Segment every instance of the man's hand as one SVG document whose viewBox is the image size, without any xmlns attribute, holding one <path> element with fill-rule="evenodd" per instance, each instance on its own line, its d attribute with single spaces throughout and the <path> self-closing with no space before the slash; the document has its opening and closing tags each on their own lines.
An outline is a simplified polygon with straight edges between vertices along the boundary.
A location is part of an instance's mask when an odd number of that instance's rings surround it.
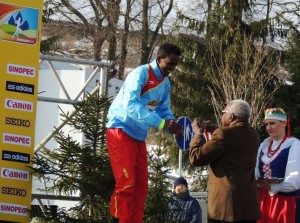
<svg viewBox="0 0 300 223">
<path fill-rule="evenodd" d="M 208 120 L 204 120 L 206 121 L 203 121 L 202 125 L 204 129 L 208 132 L 212 133 L 218 128 L 217 124 L 212 122 L 213 121 Z"/>
<path fill-rule="evenodd" d="M 172 133 L 176 135 L 176 137 L 180 137 L 181 136 L 183 131 L 183 127 L 177 122 L 177 119 L 168 119 L 170 120 L 165 120 L 164 130 L 168 130 Z"/>
</svg>

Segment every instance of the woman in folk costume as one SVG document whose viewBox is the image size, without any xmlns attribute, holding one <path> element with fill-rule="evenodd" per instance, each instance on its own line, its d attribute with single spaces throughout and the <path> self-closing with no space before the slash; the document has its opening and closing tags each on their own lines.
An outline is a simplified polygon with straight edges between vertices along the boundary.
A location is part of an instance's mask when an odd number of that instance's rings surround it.
<svg viewBox="0 0 300 223">
<path fill-rule="evenodd" d="M 287 115 L 283 109 L 279 108 L 270 108 L 265 111 L 265 116 L 264 120 L 269 137 L 262 142 L 258 151 L 256 170 L 257 183 L 259 191 L 259 195 L 261 218 L 258 223 L 300 223 L 300 141 L 294 137 L 290 137 L 289 132 L 289 123 Z"/>
</svg>

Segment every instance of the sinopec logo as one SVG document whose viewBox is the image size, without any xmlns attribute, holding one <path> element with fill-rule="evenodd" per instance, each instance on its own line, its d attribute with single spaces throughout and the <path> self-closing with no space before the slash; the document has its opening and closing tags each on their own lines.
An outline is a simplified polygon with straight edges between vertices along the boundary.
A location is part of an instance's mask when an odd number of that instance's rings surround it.
<svg viewBox="0 0 300 223">
<path fill-rule="evenodd" d="M 0 213 L 10 214 L 14 215 L 18 215 L 27 216 L 27 207 L 22 205 L 13 204 L 7 203 L 1 203 L 0 201 Z"/>
<path fill-rule="evenodd" d="M 18 92 L 28 94 L 34 94 L 34 85 L 22 83 L 9 81 L 6 81 L 6 89 L 7 91 Z"/>
<path fill-rule="evenodd" d="M 32 112 L 33 110 L 33 103 L 31 102 L 26 101 L 18 100 L 13 99 L 5 98 L 5 108 L 17 110 L 20 110 L 28 112 Z"/>
<path fill-rule="evenodd" d="M 13 64 L 7 64 L 7 73 L 10 74 L 19 75 L 29 77 L 35 77 L 35 69 L 34 67 L 30 67 L 24 66 Z"/>
<path fill-rule="evenodd" d="M 23 127 L 30 128 L 31 124 L 30 120 L 26 119 L 17 118 L 13 117 L 5 117 L 5 123 L 6 125 L 10 125 L 14 126 Z"/>
<path fill-rule="evenodd" d="M 13 179 L 16 180 L 29 181 L 29 172 L 27 171 L 15 169 L 8 168 L 2 167 L 1 170 L 1 178 Z"/>
<path fill-rule="evenodd" d="M 23 153 L 10 151 L 3 150 L 2 153 L 2 160 L 18 162 L 25 163 L 30 163 L 30 154 Z"/>
<path fill-rule="evenodd" d="M 24 189 L 20 189 L 18 188 L 8 187 L 2 186 L 1 189 L 1 194 L 7 195 L 18 196 L 22 197 L 26 197 L 27 193 L 28 192 Z"/>
<path fill-rule="evenodd" d="M 31 146 L 31 137 L 27 136 L 19 135 L 15 134 L 3 133 L 3 143 L 10 144 L 12 144 L 24 146 L 29 146 L 27 147 Z"/>
</svg>

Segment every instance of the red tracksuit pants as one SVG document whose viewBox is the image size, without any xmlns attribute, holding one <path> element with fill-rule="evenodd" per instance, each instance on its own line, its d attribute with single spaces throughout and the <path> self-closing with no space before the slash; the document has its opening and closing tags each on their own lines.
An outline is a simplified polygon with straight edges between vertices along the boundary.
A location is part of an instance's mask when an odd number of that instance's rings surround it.
<svg viewBox="0 0 300 223">
<path fill-rule="evenodd" d="M 106 131 L 107 146 L 111 165 L 114 176 L 116 182 L 114 191 L 111 197 L 110 210 L 111 215 L 119 219 L 119 223 L 142 223 L 143 221 L 144 208 L 148 190 L 148 166 L 146 146 L 145 142 L 133 139 L 120 129 L 115 128 L 111 128 Z"/>
</svg>

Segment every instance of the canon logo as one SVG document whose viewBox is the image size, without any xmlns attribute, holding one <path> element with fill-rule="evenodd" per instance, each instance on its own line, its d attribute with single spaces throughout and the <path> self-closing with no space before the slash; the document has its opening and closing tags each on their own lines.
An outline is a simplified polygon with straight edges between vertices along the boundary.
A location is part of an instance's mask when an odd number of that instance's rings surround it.
<svg viewBox="0 0 300 223">
<path fill-rule="evenodd" d="M 30 67 L 24 66 L 13 64 L 7 64 L 7 72 L 8 74 L 12 74 L 24 76 L 29 77 L 34 77 L 35 75 L 35 69 L 34 67 Z"/>
<path fill-rule="evenodd" d="M 17 110 L 27 111 L 28 112 L 32 112 L 33 110 L 33 103 L 31 102 L 18 100 L 5 98 L 5 108 Z"/>
<path fill-rule="evenodd" d="M 5 168 L 1 168 L 1 177 L 4 178 L 14 179 L 16 180 L 29 181 L 29 172 L 27 171 L 15 169 Z"/>
<path fill-rule="evenodd" d="M 4 213 L 8 214 L 17 215 L 27 216 L 27 207 L 22 205 L 13 204 L 5 203 L 0 203 L 0 213 Z"/>
<path fill-rule="evenodd" d="M 21 119 L 12 117 L 5 117 L 5 124 L 10 125 L 22 127 L 27 127 L 28 129 L 31 125 L 31 124 L 30 120 L 25 119 Z"/>
<path fill-rule="evenodd" d="M 1 189 L 1 193 L 7 195 L 12 195 L 16 196 L 25 197 L 27 195 L 27 191 L 24 189 L 15 188 L 9 187 L 2 187 Z"/>
<path fill-rule="evenodd" d="M 25 163 L 30 163 L 30 154 L 23 153 L 17 152 L 15 152 L 3 150 L 2 153 L 2 160 L 18 162 Z"/>
<path fill-rule="evenodd" d="M 3 133 L 3 143 L 19 145 L 24 146 L 31 146 L 31 137 L 27 136 L 19 135 L 15 134 Z"/>
<path fill-rule="evenodd" d="M 34 85 L 22 83 L 17 82 L 7 81 L 6 84 L 6 89 L 7 91 L 18 92 L 29 94 L 34 94 Z"/>
</svg>

